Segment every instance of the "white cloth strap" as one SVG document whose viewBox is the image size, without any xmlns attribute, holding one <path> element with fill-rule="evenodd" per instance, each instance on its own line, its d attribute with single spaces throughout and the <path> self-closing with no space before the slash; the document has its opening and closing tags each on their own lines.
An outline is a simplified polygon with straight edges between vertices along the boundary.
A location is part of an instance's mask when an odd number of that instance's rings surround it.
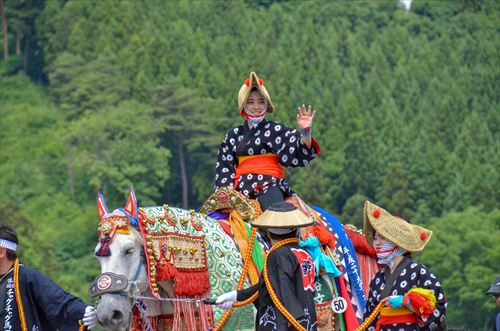
<svg viewBox="0 0 500 331">
<path fill-rule="evenodd" d="M 11 241 L 4 239 L 0 239 L 0 247 L 6 248 L 11 250 L 16 251 L 17 245 L 17 244 Z"/>
</svg>

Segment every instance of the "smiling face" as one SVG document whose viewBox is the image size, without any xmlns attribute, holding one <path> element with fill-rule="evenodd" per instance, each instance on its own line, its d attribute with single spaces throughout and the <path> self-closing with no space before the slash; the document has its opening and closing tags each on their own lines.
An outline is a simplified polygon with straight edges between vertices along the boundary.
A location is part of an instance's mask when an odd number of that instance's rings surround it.
<svg viewBox="0 0 500 331">
<path fill-rule="evenodd" d="M 253 116 L 256 116 L 264 114 L 267 110 L 267 101 L 257 89 L 253 89 L 250 93 L 248 97 L 244 108 L 247 113 Z"/>
</svg>

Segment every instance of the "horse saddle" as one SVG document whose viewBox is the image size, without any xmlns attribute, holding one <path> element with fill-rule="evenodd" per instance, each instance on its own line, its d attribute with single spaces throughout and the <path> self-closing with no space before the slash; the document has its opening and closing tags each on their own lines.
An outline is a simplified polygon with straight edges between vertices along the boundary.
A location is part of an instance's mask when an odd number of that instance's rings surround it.
<svg viewBox="0 0 500 331">
<path fill-rule="evenodd" d="M 128 286 L 128 280 L 126 276 L 108 272 L 98 275 L 96 278 L 91 284 L 89 288 L 89 293 L 90 297 L 95 297 L 103 295 L 103 294 L 120 292 L 124 291 Z"/>
</svg>

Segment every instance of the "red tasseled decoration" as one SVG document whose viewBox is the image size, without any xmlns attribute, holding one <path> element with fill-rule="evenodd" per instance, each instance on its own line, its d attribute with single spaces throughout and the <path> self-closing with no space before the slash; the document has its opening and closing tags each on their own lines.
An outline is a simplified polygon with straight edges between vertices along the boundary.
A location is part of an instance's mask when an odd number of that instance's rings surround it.
<svg viewBox="0 0 500 331">
<path fill-rule="evenodd" d="M 250 86 L 250 80 L 248 79 L 247 78 L 244 82 L 246 86 Z"/>
<path fill-rule="evenodd" d="M 322 245 L 328 245 L 329 249 L 334 249 L 336 241 L 334 236 L 323 226 L 322 225 L 318 225 L 313 227 L 314 235 L 318 238 Z"/>
<path fill-rule="evenodd" d="M 263 80 L 261 79 L 259 79 L 259 85 L 262 86 L 263 84 Z"/>
<path fill-rule="evenodd" d="M 168 280 L 173 279 L 177 276 L 177 271 L 175 267 L 175 266 L 168 262 L 164 264 L 157 263 L 156 268 L 156 280 L 159 281 L 164 281 Z"/>
<path fill-rule="evenodd" d="M 408 293 L 406 296 L 410 302 L 413 311 L 419 315 L 426 318 L 433 314 L 435 307 L 427 298 L 423 296 L 418 293 L 412 292 Z"/>
<path fill-rule="evenodd" d="M 369 245 L 364 236 L 346 227 L 344 227 L 344 229 L 346 233 L 351 240 L 354 246 L 357 253 L 361 253 L 374 257 L 376 257 L 376 253 L 374 249 Z"/>
<path fill-rule="evenodd" d="M 198 294 L 204 293 L 210 290 L 209 274 L 208 269 L 203 271 L 181 271 L 177 270 L 177 273 L 174 285 L 174 294 L 177 296 L 186 296 L 191 297 Z"/>
<path fill-rule="evenodd" d="M 422 232 L 420 236 L 421 240 L 425 240 L 427 237 L 427 233 L 424 232 L 423 234 Z"/>
<path fill-rule="evenodd" d="M 174 302 L 174 318 L 172 330 L 208 330 L 212 326 L 214 321 L 212 307 L 208 305 L 199 305 L 198 308 L 194 302 L 188 302 L 180 300 Z M 202 299 L 210 296 L 209 291 L 189 298 L 192 299 Z M 182 299 L 182 297 L 177 297 L 178 299 Z"/>
<path fill-rule="evenodd" d="M 110 246 L 109 248 L 112 238 L 109 234 L 107 234 L 104 236 L 105 237 L 100 239 L 100 246 L 99 250 L 94 254 L 99 257 L 104 257 L 109 256 L 111 255 L 110 248 Z"/>
<path fill-rule="evenodd" d="M 380 216 L 380 211 L 381 210 L 377 209 L 373 212 L 373 216 L 376 218 L 379 218 Z"/>
<path fill-rule="evenodd" d="M 132 320 L 130 326 L 129 331 L 142 331 L 143 329 L 142 321 L 143 322 L 138 309 L 136 306 L 134 306 L 132 316 Z"/>
</svg>

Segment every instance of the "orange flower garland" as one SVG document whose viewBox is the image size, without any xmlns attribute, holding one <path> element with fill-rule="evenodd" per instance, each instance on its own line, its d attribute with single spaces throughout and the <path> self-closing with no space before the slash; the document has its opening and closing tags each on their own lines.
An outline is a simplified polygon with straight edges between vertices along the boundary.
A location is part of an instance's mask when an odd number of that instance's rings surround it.
<svg viewBox="0 0 500 331">
<path fill-rule="evenodd" d="M 366 329 L 373 321 L 379 313 L 383 305 L 383 303 L 379 303 L 375 308 L 371 314 L 369 316 L 360 326 L 355 329 L 355 331 L 361 331 Z"/>
<path fill-rule="evenodd" d="M 252 230 L 244 260 L 244 266 L 237 286 L 237 290 L 239 290 L 243 287 L 247 272 L 250 264 L 251 258 L 252 248 L 254 243 L 257 230 L 256 228 L 252 228 Z M 240 307 L 252 302 L 258 297 L 258 292 L 257 292 L 246 300 L 241 302 L 235 303 L 230 309 L 226 311 L 217 325 L 215 326 L 214 331 L 220 330 L 230 316 L 232 312 L 235 307 Z"/>
<path fill-rule="evenodd" d="M 14 263 L 14 278 L 15 296 L 18 308 L 20 322 L 22 331 L 28 331 L 28 330 L 25 318 L 24 310 L 22 302 L 21 294 L 19 286 L 19 259 L 16 259 Z"/>
<path fill-rule="evenodd" d="M 299 238 L 289 238 L 291 239 L 286 239 L 279 242 L 270 249 L 264 261 L 264 267 L 263 271 L 264 275 L 264 280 L 268 291 L 274 304 L 285 317 L 297 330 L 302 331 L 307 331 L 286 309 L 282 304 L 276 294 L 271 284 L 268 276 L 267 267 L 267 258 L 271 252 L 280 247 L 288 244 L 295 243 L 299 243 Z"/>
</svg>

